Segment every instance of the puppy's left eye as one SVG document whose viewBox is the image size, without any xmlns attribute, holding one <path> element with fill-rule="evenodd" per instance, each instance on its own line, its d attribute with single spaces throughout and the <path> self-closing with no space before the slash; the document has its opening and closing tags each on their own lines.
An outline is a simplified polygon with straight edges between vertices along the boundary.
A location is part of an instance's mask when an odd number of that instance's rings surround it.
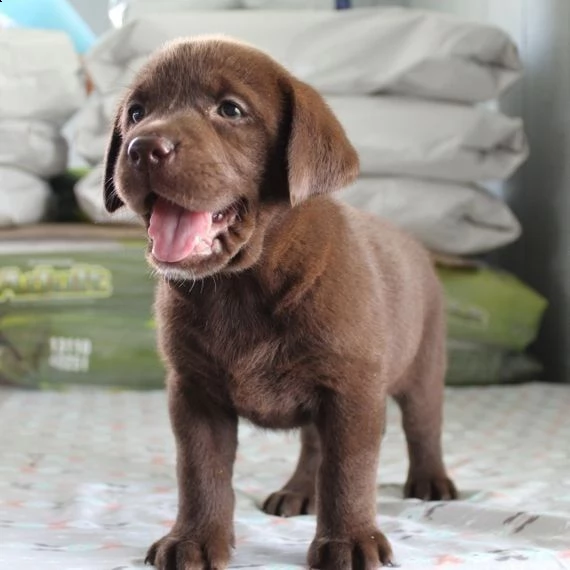
<svg viewBox="0 0 570 570">
<path fill-rule="evenodd" d="M 225 118 L 234 120 L 242 118 L 244 116 L 244 112 L 238 104 L 230 100 L 226 100 L 221 103 L 218 108 L 218 114 Z"/>
<path fill-rule="evenodd" d="M 141 104 L 133 104 L 129 109 L 128 114 L 130 119 L 132 123 L 138 123 L 143 119 L 145 115 L 145 111 Z"/>
</svg>

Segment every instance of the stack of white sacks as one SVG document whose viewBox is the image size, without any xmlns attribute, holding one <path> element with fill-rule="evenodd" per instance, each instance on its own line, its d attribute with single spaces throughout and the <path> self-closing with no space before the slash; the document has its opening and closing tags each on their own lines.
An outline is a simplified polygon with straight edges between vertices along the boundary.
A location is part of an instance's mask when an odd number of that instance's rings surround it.
<svg viewBox="0 0 570 570">
<path fill-rule="evenodd" d="M 101 163 L 113 114 L 123 88 L 150 53 L 168 39 L 203 33 L 223 33 L 254 44 L 277 59 L 298 77 L 320 90 L 342 123 L 361 157 L 361 176 L 356 184 L 341 194 L 343 200 L 391 220 L 415 234 L 430 248 L 448 254 L 472 254 L 485 252 L 515 240 L 521 232 L 517 221 L 504 202 L 482 187 L 487 183 L 507 179 L 528 156 L 522 121 L 502 115 L 483 103 L 494 100 L 520 77 L 521 65 L 515 45 L 504 32 L 489 26 L 428 12 L 393 8 L 387 9 L 336 11 L 317 10 L 295 11 L 224 11 L 140 14 L 120 29 L 109 33 L 87 57 L 87 67 L 96 89 L 81 112 L 75 137 L 77 152 L 96 169 L 75 188 L 84 211 L 95 221 L 129 221 L 135 218 L 126 211 L 110 218 L 104 211 L 101 196 Z"/>
<path fill-rule="evenodd" d="M 84 101 L 84 90 L 81 80 L 79 59 L 72 43 L 66 35 L 58 32 L 15 29 L 3 29 L 0 33 L 0 227 L 38 222 L 46 216 L 50 202 L 50 188 L 47 179 L 64 171 L 67 165 L 68 149 L 67 143 L 61 132 L 62 126 Z"/>
</svg>

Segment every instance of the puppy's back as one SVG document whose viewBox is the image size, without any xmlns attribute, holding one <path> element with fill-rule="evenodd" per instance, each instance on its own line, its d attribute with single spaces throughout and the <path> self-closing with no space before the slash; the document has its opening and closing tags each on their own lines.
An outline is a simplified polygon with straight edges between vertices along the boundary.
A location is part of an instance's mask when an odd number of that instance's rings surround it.
<svg viewBox="0 0 570 570">
<path fill-rule="evenodd" d="M 442 320 L 440 316 L 443 309 L 443 299 L 441 286 L 436 274 L 433 261 L 428 252 L 415 238 L 386 221 L 335 200 L 336 207 L 346 223 L 347 254 L 351 264 L 364 264 L 366 273 L 370 275 L 370 288 L 366 290 L 353 290 L 353 296 L 369 296 L 369 307 L 373 311 L 375 322 L 370 325 L 382 344 L 382 352 L 390 355 L 385 360 L 392 369 L 389 373 L 392 377 L 399 376 L 414 358 L 425 335 L 430 333 L 430 326 L 441 326 Z"/>
</svg>

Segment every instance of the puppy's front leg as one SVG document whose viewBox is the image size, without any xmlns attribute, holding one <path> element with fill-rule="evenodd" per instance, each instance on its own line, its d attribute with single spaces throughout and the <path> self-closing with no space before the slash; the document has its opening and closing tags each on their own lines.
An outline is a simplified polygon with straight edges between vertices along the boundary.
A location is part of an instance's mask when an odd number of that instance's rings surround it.
<svg viewBox="0 0 570 570">
<path fill-rule="evenodd" d="M 184 388 L 183 383 L 174 378 L 169 383 L 168 391 L 170 416 L 177 447 L 177 472 L 179 503 L 176 521 L 170 533 L 151 546 L 145 562 L 155 565 L 159 570 L 222 570 L 228 566 L 234 539 L 233 529 L 234 494 L 231 483 L 237 445 L 237 416 L 215 406 L 205 398 Z"/>
<path fill-rule="evenodd" d="M 375 399 L 370 397 L 370 390 L 363 389 L 341 394 L 329 393 L 322 402 L 317 422 L 322 444 L 322 460 L 318 480 L 317 533 L 309 551 L 309 567 L 324 570 L 374 570 L 382 565 L 390 565 L 392 553 L 387 538 L 376 528 L 376 473 L 385 413 L 385 397 L 375 394 Z"/>
</svg>

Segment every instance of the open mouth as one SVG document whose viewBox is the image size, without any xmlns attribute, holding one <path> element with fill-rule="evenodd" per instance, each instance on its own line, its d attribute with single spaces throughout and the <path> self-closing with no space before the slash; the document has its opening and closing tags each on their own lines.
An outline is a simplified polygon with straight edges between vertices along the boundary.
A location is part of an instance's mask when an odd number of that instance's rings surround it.
<svg viewBox="0 0 570 570">
<path fill-rule="evenodd" d="M 152 207 L 148 230 L 148 234 L 152 241 L 152 254 L 157 261 L 167 263 L 177 263 L 189 258 L 201 258 L 222 252 L 222 236 L 240 217 L 241 201 L 237 201 L 221 211 L 194 211 L 188 210 L 162 197 L 157 196 Z"/>
</svg>

